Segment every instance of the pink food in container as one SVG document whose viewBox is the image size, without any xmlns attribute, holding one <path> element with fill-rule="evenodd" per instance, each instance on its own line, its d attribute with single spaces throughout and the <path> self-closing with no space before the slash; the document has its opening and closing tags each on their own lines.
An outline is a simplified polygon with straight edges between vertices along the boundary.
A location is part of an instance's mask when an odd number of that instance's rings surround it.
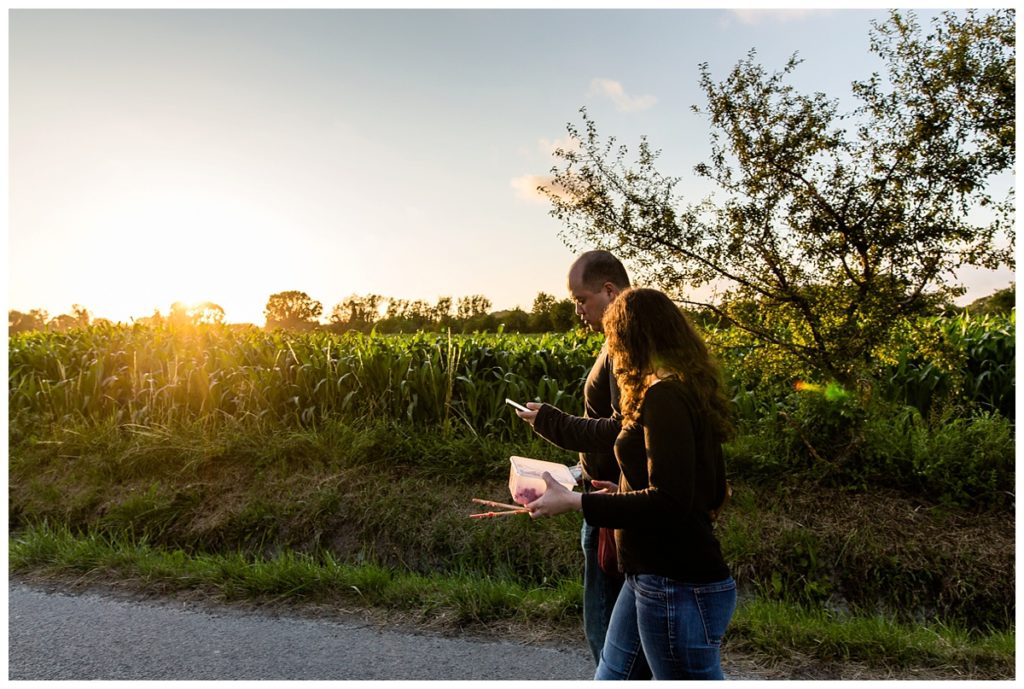
<svg viewBox="0 0 1024 689">
<path fill-rule="evenodd" d="M 570 490 L 576 485 L 576 481 L 568 466 L 558 463 L 516 456 L 511 456 L 510 460 L 511 464 L 510 472 L 509 487 L 513 501 L 518 504 L 525 505 L 539 498 L 546 490 L 547 486 L 543 478 L 544 471 L 549 472 L 556 481 Z"/>
</svg>

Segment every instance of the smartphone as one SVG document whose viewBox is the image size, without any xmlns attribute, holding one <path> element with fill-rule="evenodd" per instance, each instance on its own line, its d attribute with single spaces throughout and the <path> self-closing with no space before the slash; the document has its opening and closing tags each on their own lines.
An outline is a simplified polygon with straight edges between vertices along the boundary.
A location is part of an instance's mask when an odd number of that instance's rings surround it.
<svg viewBox="0 0 1024 689">
<path fill-rule="evenodd" d="M 525 412 L 532 411 L 525 406 L 514 401 L 506 397 L 505 402 L 518 410 Z"/>
</svg>

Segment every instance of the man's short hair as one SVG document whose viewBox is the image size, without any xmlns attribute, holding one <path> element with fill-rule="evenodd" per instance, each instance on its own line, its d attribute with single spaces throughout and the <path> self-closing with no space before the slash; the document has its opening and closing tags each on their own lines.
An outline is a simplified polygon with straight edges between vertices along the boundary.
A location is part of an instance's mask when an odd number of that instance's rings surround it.
<svg viewBox="0 0 1024 689">
<path fill-rule="evenodd" d="M 582 267 L 581 281 L 589 289 L 596 290 L 606 282 L 610 282 L 621 290 L 630 287 L 630 281 L 627 273 L 622 263 L 610 252 L 603 250 L 592 250 L 581 254 L 576 263 Z"/>
</svg>

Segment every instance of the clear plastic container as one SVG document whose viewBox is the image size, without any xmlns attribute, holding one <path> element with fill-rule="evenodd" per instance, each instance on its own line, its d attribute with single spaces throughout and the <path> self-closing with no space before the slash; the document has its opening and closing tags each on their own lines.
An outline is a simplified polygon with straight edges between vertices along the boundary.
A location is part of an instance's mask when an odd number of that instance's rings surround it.
<svg viewBox="0 0 1024 689">
<path fill-rule="evenodd" d="M 571 491 L 577 483 L 568 466 L 558 463 L 516 456 L 511 456 L 510 460 L 511 464 L 509 486 L 513 501 L 519 504 L 524 505 L 537 499 L 546 491 L 547 485 L 543 478 L 544 472 L 549 472 L 556 481 Z"/>
</svg>

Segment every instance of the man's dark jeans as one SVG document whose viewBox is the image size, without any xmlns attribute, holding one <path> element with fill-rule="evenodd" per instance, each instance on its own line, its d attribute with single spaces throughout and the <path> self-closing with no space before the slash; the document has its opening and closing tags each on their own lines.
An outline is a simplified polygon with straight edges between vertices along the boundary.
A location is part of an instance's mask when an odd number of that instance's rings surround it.
<svg viewBox="0 0 1024 689">
<path fill-rule="evenodd" d="M 622 585 L 622 580 L 606 576 L 600 568 L 598 558 L 598 544 L 599 528 L 591 526 L 584 521 L 581 532 L 581 543 L 584 556 L 584 591 L 583 614 L 585 633 L 596 664 L 599 662 L 612 611 Z"/>
</svg>

